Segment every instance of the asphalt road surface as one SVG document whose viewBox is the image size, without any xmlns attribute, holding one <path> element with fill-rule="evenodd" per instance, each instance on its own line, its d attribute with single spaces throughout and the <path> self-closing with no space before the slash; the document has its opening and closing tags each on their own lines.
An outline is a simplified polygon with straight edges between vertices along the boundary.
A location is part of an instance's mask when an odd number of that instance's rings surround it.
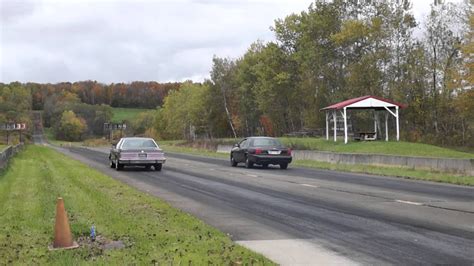
<svg viewBox="0 0 474 266">
<path fill-rule="evenodd" d="M 68 148 L 61 151 L 121 181 L 167 201 L 172 205 L 197 217 L 227 233 L 235 241 L 265 255 L 276 262 L 287 265 L 338 264 L 401 264 L 405 265 L 432 264 L 474 265 L 474 188 L 367 175 L 289 167 L 288 171 L 277 168 L 263 169 L 246 169 L 241 167 L 231 168 L 227 160 L 207 158 L 189 155 L 167 153 L 168 160 L 161 172 L 147 171 L 135 168 L 118 172 L 108 167 L 107 150 L 76 148 Z"/>
</svg>

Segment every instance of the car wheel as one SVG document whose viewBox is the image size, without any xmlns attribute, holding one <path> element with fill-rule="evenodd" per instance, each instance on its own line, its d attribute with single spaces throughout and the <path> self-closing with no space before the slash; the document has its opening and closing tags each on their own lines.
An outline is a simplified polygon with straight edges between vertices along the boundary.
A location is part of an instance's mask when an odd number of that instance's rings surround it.
<svg viewBox="0 0 474 266">
<path fill-rule="evenodd" d="M 155 167 L 155 171 L 161 171 L 162 169 L 162 164 L 161 163 L 159 164 L 155 164 L 154 169 Z"/>
<path fill-rule="evenodd" d="M 281 163 L 280 166 L 281 169 L 287 169 L 288 167 L 288 163 Z"/>
<path fill-rule="evenodd" d="M 232 167 L 236 167 L 238 164 L 235 160 L 232 154 L 230 159 L 231 165 Z"/>
<path fill-rule="evenodd" d="M 109 162 L 110 168 L 115 168 L 116 167 L 114 161 L 109 158 Z"/>
<path fill-rule="evenodd" d="M 146 165 L 145 168 L 145 170 L 149 171 L 151 169 L 151 165 Z"/>
<path fill-rule="evenodd" d="M 253 168 L 253 163 L 251 162 L 250 161 L 248 157 L 247 156 L 245 163 L 245 167 L 248 168 Z"/>
<path fill-rule="evenodd" d="M 123 164 L 118 163 L 118 161 L 116 161 L 115 164 L 115 168 L 118 172 L 119 171 L 123 169 Z"/>
</svg>

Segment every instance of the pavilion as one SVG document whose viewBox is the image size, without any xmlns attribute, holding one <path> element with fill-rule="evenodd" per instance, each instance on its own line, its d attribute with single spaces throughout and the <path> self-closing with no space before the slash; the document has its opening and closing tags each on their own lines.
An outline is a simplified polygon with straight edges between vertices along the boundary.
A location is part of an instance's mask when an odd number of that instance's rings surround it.
<svg viewBox="0 0 474 266">
<path fill-rule="evenodd" d="M 396 118 L 396 138 L 399 142 L 399 109 L 406 108 L 407 106 L 390 100 L 374 96 L 369 95 L 351 99 L 334 104 L 321 109 L 321 111 L 326 111 L 326 139 L 329 140 L 329 119 L 331 114 L 334 122 L 334 141 L 337 142 L 337 112 L 339 111 L 344 121 L 344 142 L 347 143 L 348 139 L 347 114 L 347 110 L 353 109 L 364 110 L 372 110 L 377 111 L 382 110 L 386 110 L 385 117 L 385 140 L 388 141 L 388 115 L 390 114 Z M 374 118 L 374 130 L 377 134 L 377 119 Z"/>
</svg>

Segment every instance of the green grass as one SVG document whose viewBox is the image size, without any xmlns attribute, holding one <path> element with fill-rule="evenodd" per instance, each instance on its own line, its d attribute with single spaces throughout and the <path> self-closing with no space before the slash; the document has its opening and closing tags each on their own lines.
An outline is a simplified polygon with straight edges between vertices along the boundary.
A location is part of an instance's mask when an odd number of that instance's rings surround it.
<svg viewBox="0 0 474 266">
<path fill-rule="evenodd" d="M 233 263 L 252 264 L 272 264 L 267 259 L 234 243 L 223 233 L 205 224 L 192 216 L 171 207 L 166 203 L 154 197 L 136 190 L 94 170 L 80 162 L 70 159 L 47 147 L 29 146 L 12 160 L 6 171 L 0 174 L 0 257 L 3 263 L 51 265 L 99 264 L 124 265 L 136 264 L 141 265 L 157 264 L 166 265 L 228 265 Z M 53 241 L 56 196 L 63 196 L 74 239 L 88 236 L 90 227 L 94 223 L 99 235 L 110 240 L 122 240 L 127 248 L 112 250 L 104 250 L 83 245 L 77 249 L 65 251 L 48 251 L 48 247 Z"/>
<path fill-rule="evenodd" d="M 426 144 L 399 141 L 401 142 L 391 141 L 387 142 L 383 141 L 373 141 L 361 142 L 351 141 L 345 145 L 342 139 L 335 143 L 333 140 L 328 141 L 323 138 L 280 138 L 284 144 L 294 148 L 295 149 L 301 149 L 327 151 L 343 153 L 362 153 L 381 154 L 407 156 L 427 157 L 446 158 L 474 158 L 474 153 L 468 153 Z"/>
<path fill-rule="evenodd" d="M 7 146 L 7 145 L 0 144 L 0 152 L 4 150 Z"/>
<path fill-rule="evenodd" d="M 188 147 L 184 146 L 177 146 L 170 144 L 166 142 L 160 142 L 162 143 L 158 143 L 161 149 L 162 148 L 165 152 L 170 151 L 168 152 L 184 153 L 196 155 L 203 156 L 218 158 L 229 158 L 229 154 L 220 153 L 210 150 L 195 148 Z"/>
<path fill-rule="evenodd" d="M 313 168 L 349 172 L 374 174 L 385 176 L 390 176 L 411 179 L 447 183 L 461 185 L 474 186 L 474 176 L 467 176 L 424 170 L 418 170 L 402 167 L 380 166 L 365 165 L 359 164 L 355 165 L 351 164 L 334 164 L 326 162 L 321 162 L 309 160 L 295 160 L 292 165 Z"/>
<path fill-rule="evenodd" d="M 113 108 L 113 116 L 112 121 L 114 122 L 131 121 L 141 113 L 153 110 L 151 109 L 147 109 L 129 108 Z"/>
</svg>

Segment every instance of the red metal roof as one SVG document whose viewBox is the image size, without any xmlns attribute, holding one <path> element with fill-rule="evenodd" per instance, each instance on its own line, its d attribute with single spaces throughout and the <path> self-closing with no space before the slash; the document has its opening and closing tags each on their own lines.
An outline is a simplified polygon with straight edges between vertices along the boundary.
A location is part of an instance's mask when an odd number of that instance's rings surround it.
<svg viewBox="0 0 474 266">
<path fill-rule="evenodd" d="M 347 100 L 337 103 L 331 105 L 321 109 L 321 110 L 325 110 L 342 109 L 345 107 L 350 105 L 364 100 L 369 98 L 373 98 L 382 101 L 395 105 L 399 106 L 401 108 L 406 108 L 407 106 L 403 104 L 395 102 L 394 101 L 379 97 L 375 96 L 367 95 L 365 96 L 364 96 Z"/>
</svg>

